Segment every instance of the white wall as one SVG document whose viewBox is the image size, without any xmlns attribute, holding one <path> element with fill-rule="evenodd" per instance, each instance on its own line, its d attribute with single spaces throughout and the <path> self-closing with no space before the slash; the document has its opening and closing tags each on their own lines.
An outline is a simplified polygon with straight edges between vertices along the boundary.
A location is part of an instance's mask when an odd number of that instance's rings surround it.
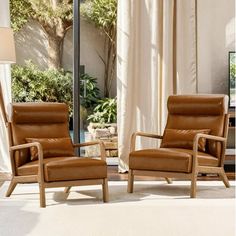
<svg viewBox="0 0 236 236">
<path fill-rule="evenodd" d="M 94 77 L 98 78 L 98 85 L 103 95 L 103 86 L 104 70 L 104 66 L 102 61 L 99 57 L 100 54 L 104 58 L 104 38 L 99 30 L 97 29 L 91 24 L 81 19 L 80 26 L 80 64 L 85 66 L 85 72 Z M 70 29 L 67 34 L 64 42 L 64 46 L 62 63 L 64 68 L 68 70 L 72 71 L 73 59 L 73 46 L 72 39 L 73 33 Z"/>
<path fill-rule="evenodd" d="M 235 50 L 235 0 L 198 0 L 198 47 L 198 93 L 223 93 L 228 94 L 228 52 Z"/>
</svg>

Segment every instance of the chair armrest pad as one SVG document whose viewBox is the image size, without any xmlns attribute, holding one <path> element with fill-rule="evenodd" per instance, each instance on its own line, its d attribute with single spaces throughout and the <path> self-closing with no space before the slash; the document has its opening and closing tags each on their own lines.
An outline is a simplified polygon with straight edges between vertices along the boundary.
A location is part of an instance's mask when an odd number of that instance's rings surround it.
<svg viewBox="0 0 236 236">
<path fill-rule="evenodd" d="M 198 144 L 199 139 L 202 138 L 213 140 L 221 142 L 226 142 L 226 138 L 218 136 L 211 135 L 199 133 L 197 134 L 196 135 L 194 139 L 194 146 Z"/>
<path fill-rule="evenodd" d="M 91 141 L 91 142 L 77 143 L 73 144 L 74 147 L 80 147 L 89 146 L 96 145 L 100 145 L 100 141 Z"/>
<path fill-rule="evenodd" d="M 131 141 L 130 152 L 135 151 L 135 148 L 136 138 L 138 136 L 152 138 L 159 139 L 163 139 L 163 136 L 157 134 L 144 132 L 135 132 L 132 134 Z"/>
<path fill-rule="evenodd" d="M 40 143 L 38 142 L 31 142 L 33 143 L 28 143 L 12 146 L 10 147 L 10 151 L 19 150 L 28 148 L 32 147 L 36 147 L 35 146 L 39 149 L 41 148 L 42 150 L 42 147 Z"/>
<path fill-rule="evenodd" d="M 152 133 L 142 132 L 137 132 L 133 133 L 133 135 L 138 136 L 146 137 L 159 139 L 163 139 L 163 136 L 161 135 L 156 134 Z"/>
</svg>

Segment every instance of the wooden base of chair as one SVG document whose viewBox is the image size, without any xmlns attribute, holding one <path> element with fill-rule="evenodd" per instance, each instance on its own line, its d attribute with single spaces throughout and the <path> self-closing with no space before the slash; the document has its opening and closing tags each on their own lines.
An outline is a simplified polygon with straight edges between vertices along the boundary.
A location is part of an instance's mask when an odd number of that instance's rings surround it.
<svg viewBox="0 0 236 236">
<path fill-rule="evenodd" d="M 45 208 L 46 206 L 46 199 L 45 192 L 45 188 L 43 184 L 39 184 L 40 196 L 40 206 L 41 208 Z"/>
<path fill-rule="evenodd" d="M 67 187 L 64 189 L 64 193 L 69 193 L 71 188 L 72 187 Z"/>
<path fill-rule="evenodd" d="M 6 195 L 6 197 L 10 197 L 10 196 L 14 190 L 17 184 L 17 182 L 16 182 L 13 180 L 12 180 L 8 188 Z"/>
<path fill-rule="evenodd" d="M 128 181 L 128 185 L 127 192 L 129 193 L 133 193 L 134 183 L 134 177 L 135 175 L 140 176 L 146 176 L 163 177 L 165 178 L 168 184 L 172 182 L 170 178 L 173 178 L 188 179 L 191 181 L 190 196 L 191 198 L 195 198 L 196 196 L 197 181 L 197 177 L 198 173 L 213 173 L 218 174 L 221 179 L 223 182 L 226 188 L 229 188 L 230 186 L 228 179 L 223 168 L 224 167 L 212 167 L 198 166 L 197 171 L 194 173 L 187 173 L 167 172 L 157 171 L 137 170 L 129 170 Z"/>
<path fill-rule="evenodd" d="M 134 177 L 133 170 L 130 169 L 128 173 L 128 181 L 127 192 L 129 193 L 133 193 L 134 179 Z M 169 178 L 167 177 L 165 178 L 168 184 L 171 184 L 172 182 L 173 181 Z"/>
<path fill-rule="evenodd" d="M 46 206 L 46 202 L 45 189 L 48 188 L 61 187 L 65 187 L 65 188 L 64 192 L 69 193 L 70 188 L 73 186 L 95 185 L 101 184 L 102 185 L 103 199 L 104 202 L 108 202 L 109 200 L 108 186 L 108 182 L 107 178 L 101 179 L 80 180 L 72 181 L 49 182 L 40 183 L 37 181 L 38 177 L 39 176 L 16 176 L 14 177 L 13 177 L 7 191 L 6 196 L 6 197 L 10 197 L 15 188 L 18 183 L 39 183 L 40 203 L 40 207 L 45 208 Z"/>
<path fill-rule="evenodd" d="M 127 192 L 129 193 L 133 193 L 134 178 L 133 171 L 134 170 L 129 169 L 128 176 L 128 183 Z"/>
<path fill-rule="evenodd" d="M 169 178 L 165 178 L 168 184 L 172 184 L 172 180 Z"/>
<path fill-rule="evenodd" d="M 108 184 L 108 181 L 106 177 L 104 180 L 103 178 L 102 190 L 103 188 L 103 202 L 108 202 L 109 200 Z"/>
</svg>

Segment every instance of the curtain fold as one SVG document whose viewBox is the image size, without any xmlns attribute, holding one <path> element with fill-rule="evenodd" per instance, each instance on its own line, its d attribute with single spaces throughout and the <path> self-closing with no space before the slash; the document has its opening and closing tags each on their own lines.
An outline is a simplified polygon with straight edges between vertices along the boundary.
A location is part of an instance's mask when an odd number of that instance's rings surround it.
<svg viewBox="0 0 236 236">
<path fill-rule="evenodd" d="M 173 0 L 118 0 L 118 7 L 117 36 L 117 89 L 118 105 L 119 163 L 119 172 L 124 172 L 128 170 L 128 160 L 130 141 L 131 136 L 133 132 L 138 131 L 152 132 L 162 134 L 166 121 L 167 110 L 166 105 L 168 96 L 174 93 L 196 93 L 196 69 L 195 45 L 195 36 L 194 32 L 195 24 L 192 20 L 195 15 L 195 9 L 192 7 L 195 2 L 194 0 L 185 0 L 181 1 Z M 137 142 L 137 148 L 144 148 L 158 145 L 157 140 L 145 139 L 139 139 Z M 188 43 L 187 46 L 182 43 Z"/>
<path fill-rule="evenodd" d="M 0 172 L 9 172 L 11 171 L 10 164 L 9 152 L 8 147 L 9 147 L 8 140 L 8 135 L 2 115 L 2 113 L 0 113 Z M 5 107 L 8 108 L 11 102 L 11 78 L 10 65 L 0 65 L 0 79 L 2 87 L 4 99 Z M 9 0 L 1 0 L 0 3 L 0 27 L 10 27 L 10 17 L 9 4 Z"/>
</svg>

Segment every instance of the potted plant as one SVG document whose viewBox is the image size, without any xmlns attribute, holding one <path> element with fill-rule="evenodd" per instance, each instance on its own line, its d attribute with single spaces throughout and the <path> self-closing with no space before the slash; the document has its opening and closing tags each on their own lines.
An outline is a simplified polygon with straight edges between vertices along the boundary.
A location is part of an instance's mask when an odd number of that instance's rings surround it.
<svg viewBox="0 0 236 236">
<path fill-rule="evenodd" d="M 90 122 L 88 129 L 91 133 L 93 133 L 99 130 L 100 135 L 103 136 L 112 136 L 116 135 L 116 131 L 117 111 L 117 99 L 115 98 L 105 98 L 98 101 L 98 104 L 94 109 L 92 114 L 87 117 Z M 104 134 L 103 135 L 102 130 L 104 130 Z M 95 136 L 98 137 L 99 139 L 99 136 Z"/>
<path fill-rule="evenodd" d="M 117 99 L 115 98 L 105 98 L 98 101 L 98 105 L 94 108 L 93 113 L 89 116 L 88 117 L 88 121 L 89 119 L 90 123 L 88 127 L 89 135 L 90 135 L 87 141 L 97 139 L 103 140 L 105 145 L 106 153 L 108 157 L 118 156 L 117 146 L 117 123 L 116 125 L 117 119 Z M 90 149 L 90 152 L 87 154 L 96 156 L 98 152 L 94 149 Z"/>
</svg>

